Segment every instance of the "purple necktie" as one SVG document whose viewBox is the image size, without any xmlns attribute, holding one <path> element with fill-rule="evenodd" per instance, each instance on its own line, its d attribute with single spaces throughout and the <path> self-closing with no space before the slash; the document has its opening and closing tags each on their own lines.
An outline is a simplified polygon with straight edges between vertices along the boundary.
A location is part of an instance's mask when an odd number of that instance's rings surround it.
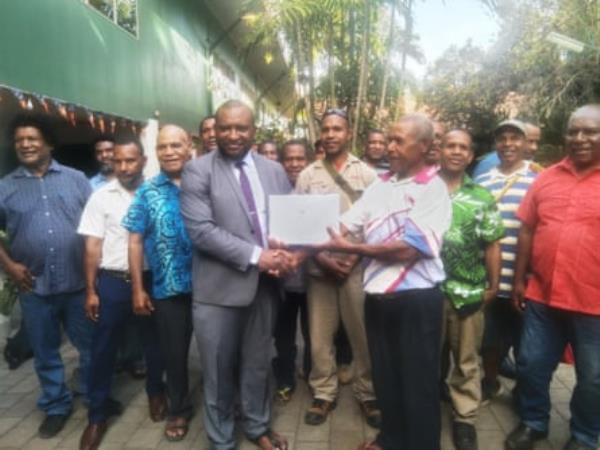
<svg viewBox="0 0 600 450">
<path fill-rule="evenodd" d="M 261 247 L 264 245 L 261 227 L 250 182 L 244 168 L 245 162 L 244 160 L 235 162 L 235 166 L 239 169 L 240 173 L 239 180 L 241 189 L 246 201 L 249 211 L 255 235 L 256 235 L 258 242 Z"/>
</svg>

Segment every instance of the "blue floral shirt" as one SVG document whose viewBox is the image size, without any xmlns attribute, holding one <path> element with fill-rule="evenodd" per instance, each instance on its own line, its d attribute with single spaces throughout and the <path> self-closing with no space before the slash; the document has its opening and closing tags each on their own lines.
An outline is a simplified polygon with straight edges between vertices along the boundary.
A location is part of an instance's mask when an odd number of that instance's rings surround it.
<svg viewBox="0 0 600 450">
<path fill-rule="evenodd" d="M 145 182 L 137 191 L 134 199 L 122 223 L 129 232 L 143 234 L 145 257 L 152 274 L 152 297 L 157 300 L 191 292 L 192 245 L 184 225 L 180 210 L 180 189 L 163 172 Z"/>
</svg>

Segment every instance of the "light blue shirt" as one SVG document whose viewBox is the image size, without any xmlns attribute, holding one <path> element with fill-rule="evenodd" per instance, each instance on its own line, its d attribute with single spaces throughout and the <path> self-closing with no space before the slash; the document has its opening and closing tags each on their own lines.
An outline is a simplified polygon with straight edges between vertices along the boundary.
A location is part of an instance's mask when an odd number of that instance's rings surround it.
<svg viewBox="0 0 600 450">
<path fill-rule="evenodd" d="M 488 172 L 500 164 L 500 160 L 496 151 L 494 150 L 487 154 L 482 157 L 478 162 L 475 167 L 472 174 L 472 178 L 474 179 Z"/>
<path fill-rule="evenodd" d="M 110 181 L 106 176 L 99 172 L 99 173 L 90 178 L 89 181 L 93 191 L 95 191 L 101 187 L 105 185 Z"/>
</svg>

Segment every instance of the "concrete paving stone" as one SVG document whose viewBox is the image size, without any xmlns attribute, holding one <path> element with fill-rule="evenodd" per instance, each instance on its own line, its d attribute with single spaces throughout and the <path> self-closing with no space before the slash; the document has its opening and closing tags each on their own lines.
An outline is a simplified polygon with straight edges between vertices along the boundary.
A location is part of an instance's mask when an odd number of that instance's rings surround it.
<svg viewBox="0 0 600 450">
<path fill-rule="evenodd" d="M 9 417 L 1 417 L 0 420 L 0 436 L 7 432 L 12 428 L 18 424 L 22 419 L 21 418 Z"/>
<path fill-rule="evenodd" d="M 365 441 L 364 433 L 362 427 L 353 431 L 332 429 L 330 440 L 330 444 L 331 448 L 342 449 L 355 450 L 361 443 Z"/>
<path fill-rule="evenodd" d="M 0 396 L 0 408 L 5 409 L 12 407 L 15 404 L 25 396 L 21 393 L 17 394 L 18 393 L 6 393 Z"/>
<path fill-rule="evenodd" d="M 335 447 L 330 447 L 329 442 L 303 442 L 301 441 L 297 443 L 295 450 L 328 450 L 335 449 Z"/>
<path fill-rule="evenodd" d="M 310 425 L 305 424 L 304 418 L 299 422 L 298 429 L 297 433 L 299 441 L 306 442 L 325 442 L 329 441 L 331 426 L 331 413 L 325 423 L 316 426 Z M 335 410 L 334 412 L 332 414 L 335 414 Z"/>
<path fill-rule="evenodd" d="M 102 442 L 108 443 L 117 444 L 124 444 L 129 441 L 132 435 L 136 431 L 138 427 L 129 423 L 115 421 L 109 424 L 109 427 Z"/>
<path fill-rule="evenodd" d="M 510 433 L 518 424 L 519 420 L 516 414 L 512 401 L 504 399 L 494 399 L 488 407 L 496 419 L 500 427 L 504 433 Z"/>
<path fill-rule="evenodd" d="M 0 449 L 7 447 L 16 447 L 21 448 L 33 437 L 37 434 L 37 430 L 39 426 L 39 422 L 31 420 L 27 420 L 27 418 L 18 423 L 18 424 L 5 433 L 0 438 Z"/>
<path fill-rule="evenodd" d="M 498 430 L 482 430 L 478 432 L 478 440 L 479 448 L 483 450 L 504 450 L 504 441 L 506 437 L 504 433 Z M 450 446 L 442 447 L 442 450 L 453 450 L 454 448 L 451 443 Z"/>
<path fill-rule="evenodd" d="M 163 436 L 163 427 L 145 428 L 140 428 L 132 434 L 131 433 L 130 438 L 126 443 L 125 448 L 150 448 L 154 449 L 158 446 Z"/>
<path fill-rule="evenodd" d="M 550 391 L 551 399 L 552 403 L 563 402 L 570 402 L 572 395 L 572 391 L 564 386 L 559 388 L 551 388 Z"/>
<path fill-rule="evenodd" d="M 57 437 L 50 439 L 42 439 L 37 436 L 33 438 L 22 447 L 25 450 L 49 450 L 54 449 L 61 443 L 62 439 Z"/>
<path fill-rule="evenodd" d="M 12 387 L 11 388 L 11 392 L 16 393 L 29 393 L 33 391 L 39 391 L 39 382 L 36 375 L 30 375 Z"/>
<path fill-rule="evenodd" d="M 555 411 L 566 421 L 570 420 L 571 415 L 570 410 L 570 403 L 568 402 L 558 402 L 552 404 L 552 410 Z"/>
<path fill-rule="evenodd" d="M 115 418 L 115 421 L 120 423 L 121 422 L 130 423 L 133 425 L 138 425 L 145 421 L 146 418 L 149 418 L 149 412 L 147 407 L 128 405 L 121 416 Z"/>
</svg>

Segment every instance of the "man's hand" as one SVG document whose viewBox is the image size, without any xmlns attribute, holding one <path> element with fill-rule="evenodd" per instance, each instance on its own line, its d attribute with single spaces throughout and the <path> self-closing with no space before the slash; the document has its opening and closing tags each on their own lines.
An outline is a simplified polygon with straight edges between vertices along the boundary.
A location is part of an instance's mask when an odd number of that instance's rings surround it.
<svg viewBox="0 0 600 450">
<path fill-rule="evenodd" d="M 287 251 L 278 249 L 279 250 L 266 249 L 261 252 L 258 263 L 258 267 L 261 272 L 267 272 L 271 275 L 277 277 L 282 277 L 295 270 L 296 268 L 295 263 L 295 259 L 291 253 Z"/>
<path fill-rule="evenodd" d="M 95 322 L 97 322 L 99 318 L 99 314 L 100 304 L 98 295 L 94 292 L 87 292 L 86 294 L 85 309 L 85 313 L 87 318 Z"/>
<path fill-rule="evenodd" d="M 34 279 L 33 275 L 30 272 L 24 265 L 16 262 L 14 262 L 6 267 L 6 273 L 16 285 L 18 289 L 22 292 L 29 292 L 33 289 Z"/>
<path fill-rule="evenodd" d="M 150 298 L 146 291 L 142 289 L 143 290 L 137 290 L 133 292 L 132 301 L 133 310 L 134 314 L 138 315 L 147 316 L 151 315 L 154 310 L 154 307 Z"/>
<path fill-rule="evenodd" d="M 339 281 L 343 281 L 348 278 L 359 257 L 354 255 L 346 257 L 342 259 L 333 257 L 323 251 L 315 256 L 316 262 L 327 272 Z"/>
<path fill-rule="evenodd" d="M 320 250 L 328 250 L 332 251 L 348 253 L 352 253 L 356 251 L 356 245 L 352 242 L 339 233 L 338 233 L 332 228 L 328 226 L 327 231 L 330 237 L 330 240 L 323 244 L 318 245 L 314 246 L 315 249 Z"/>
<path fill-rule="evenodd" d="M 497 296 L 497 289 L 485 289 L 483 296 L 483 301 L 484 305 L 487 305 L 491 303 Z"/>
<path fill-rule="evenodd" d="M 522 312 L 524 311 L 526 306 L 525 299 L 525 281 L 516 281 L 513 283 L 512 300 L 513 306 L 517 311 Z"/>
</svg>

